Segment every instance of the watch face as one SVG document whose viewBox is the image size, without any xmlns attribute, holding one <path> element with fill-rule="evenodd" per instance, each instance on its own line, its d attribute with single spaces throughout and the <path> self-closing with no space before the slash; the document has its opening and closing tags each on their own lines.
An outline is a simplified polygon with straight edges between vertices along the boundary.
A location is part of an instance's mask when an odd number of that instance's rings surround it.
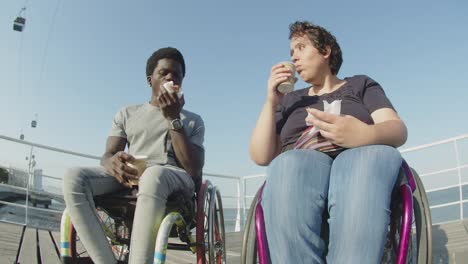
<svg viewBox="0 0 468 264">
<path fill-rule="evenodd" d="M 172 126 L 172 127 L 174 130 L 178 130 L 182 128 L 183 126 L 183 124 L 180 119 L 176 119 L 171 122 Z"/>
</svg>

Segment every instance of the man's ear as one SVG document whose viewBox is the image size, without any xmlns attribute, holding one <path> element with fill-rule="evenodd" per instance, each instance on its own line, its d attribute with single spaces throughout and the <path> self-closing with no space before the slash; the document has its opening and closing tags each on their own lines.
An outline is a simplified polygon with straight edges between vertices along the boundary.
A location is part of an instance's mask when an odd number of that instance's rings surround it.
<svg viewBox="0 0 468 264">
<path fill-rule="evenodd" d="M 325 49 L 325 51 L 324 58 L 327 59 L 330 57 L 331 53 L 331 48 L 330 46 L 326 46 Z"/>
<path fill-rule="evenodd" d="M 147 76 L 147 81 L 150 87 L 151 86 L 152 86 L 151 80 L 151 76 Z"/>
</svg>

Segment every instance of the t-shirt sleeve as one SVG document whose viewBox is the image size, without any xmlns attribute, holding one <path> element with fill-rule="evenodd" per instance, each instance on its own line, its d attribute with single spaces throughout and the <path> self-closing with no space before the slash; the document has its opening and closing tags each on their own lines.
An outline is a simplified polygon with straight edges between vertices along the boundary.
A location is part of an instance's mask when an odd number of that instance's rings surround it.
<svg viewBox="0 0 468 264">
<path fill-rule="evenodd" d="M 124 111 L 122 110 L 120 110 L 114 117 L 109 135 L 110 136 L 115 136 L 125 138 L 127 138 L 127 136 L 125 132 L 125 122 Z"/>
<path fill-rule="evenodd" d="M 199 147 L 204 150 L 204 145 L 203 147 L 204 140 L 205 128 L 204 123 L 201 117 L 198 117 L 195 123 L 194 129 L 193 130 L 189 138 L 191 143 Z"/>
<path fill-rule="evenodd" d="M 367 77 L 364 84 L 363 98 L 363 102 L 370 114 L 377 110 L 383 108 L 390 108 L 395 110 L 389 99 L 387 97 L 382 87 L 377 82 L 372 79 Z"/>
</svg>

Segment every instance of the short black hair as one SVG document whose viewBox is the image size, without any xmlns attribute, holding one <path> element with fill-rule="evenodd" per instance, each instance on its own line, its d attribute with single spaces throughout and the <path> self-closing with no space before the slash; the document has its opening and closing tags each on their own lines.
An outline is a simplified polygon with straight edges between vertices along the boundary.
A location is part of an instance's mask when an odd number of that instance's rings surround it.
<svg viewBox="0 0 468 264">
<path fill-rule="evenodd" d="M 322 54 L 326 54 L 326 46 L 330 47 L 331 51 L 329 63 L 330 69 L 333 75 L 337 75 L 343 62 L 342 53 L 341 49 L 334 35 L 332 35 L 329 31 L 322 27 L 314 24 L 308 21 L 296 21 L 289 26 L 290 31 L 289 38 L 300 36 L 307 36 L 314 46 Z"/>
<path fill-rule="evenodd" d="M 185 76 L 185 62 L 183 56 L 180 51 L 175 48 L 171 47 L 165 47 L 167 48 L 163 48 L 159 49 L 153 53 L 147 61 L 146 70 L 146 76 L 151 76 L 158 63 L 159 60 L 167 58 L 168 59 L 172 59 L 180 63 L 182 68 L 182 74 L 184 78 Z"/>
</svg>

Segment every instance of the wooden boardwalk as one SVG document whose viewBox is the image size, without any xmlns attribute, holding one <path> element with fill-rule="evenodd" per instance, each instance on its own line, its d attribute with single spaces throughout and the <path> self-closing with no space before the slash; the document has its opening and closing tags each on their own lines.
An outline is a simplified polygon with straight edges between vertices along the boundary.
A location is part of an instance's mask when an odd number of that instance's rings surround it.
<svg viewBox="0 0 468 264">
<path fill-rule="evenodd" d="M 14 263 L 20 241 L 23 226 L 0 222 L 0 263 Z M 37 263 L 36 229 L 30 228 L 26 228 L 26 230 L 21 251 L 19 262 L 22 264 L 30 264 Z M 38 231 L 39 237 L 40 251 L 42 263 L 51 264 L 61 264 L 48 231 L 42 230 Z M 227 246 L 227 263 L 240 263 L 240 253 L 241 249 L 242 233 L 228 233 L 226 238 Z M 174 251 L 170 250 L 167 255 L 167 259 L 166 263 L 171 264 L 183 264 L 196 263 L 196 256 L 188 251 Z M 60 240 L 59 232 L 52 232 L 53 237 L 57 246 L 59 246 Z M 175 239 L 174 242 L 180 242 Z"/>
<path fill-rule="evenodd" d="M 468 220 L 433 226 L 433 263 L 468 263 Z M 16 256 L 21 235 L 22 226 L 0 222 L 0 263 L 14 263 Z M 36 247 L 36 230 L 31 228 L 27 228 L 25 234 L 20 256 L 20 264 L 29 264 L 36 263 L 36 256 L 37 252 Z M 43 230 L 38 230 L 41 251 L 42 263 L 53 264 L 59 264 L 60 262 L 48 232 Z M 227 263 L 232 264 L 240 263 L 240 255 L 242 239 L 242 233 L 228 233 L 226 238 L 227 242 Z M 187 264 L 196 262 L 195 256 L 191 253 L 182 251 L 169 251 L 167 257 L 167 264 Z M 58 246 L 59 241 L 59 233 L 53 232 L 53 236 Z"/>
</svg>

